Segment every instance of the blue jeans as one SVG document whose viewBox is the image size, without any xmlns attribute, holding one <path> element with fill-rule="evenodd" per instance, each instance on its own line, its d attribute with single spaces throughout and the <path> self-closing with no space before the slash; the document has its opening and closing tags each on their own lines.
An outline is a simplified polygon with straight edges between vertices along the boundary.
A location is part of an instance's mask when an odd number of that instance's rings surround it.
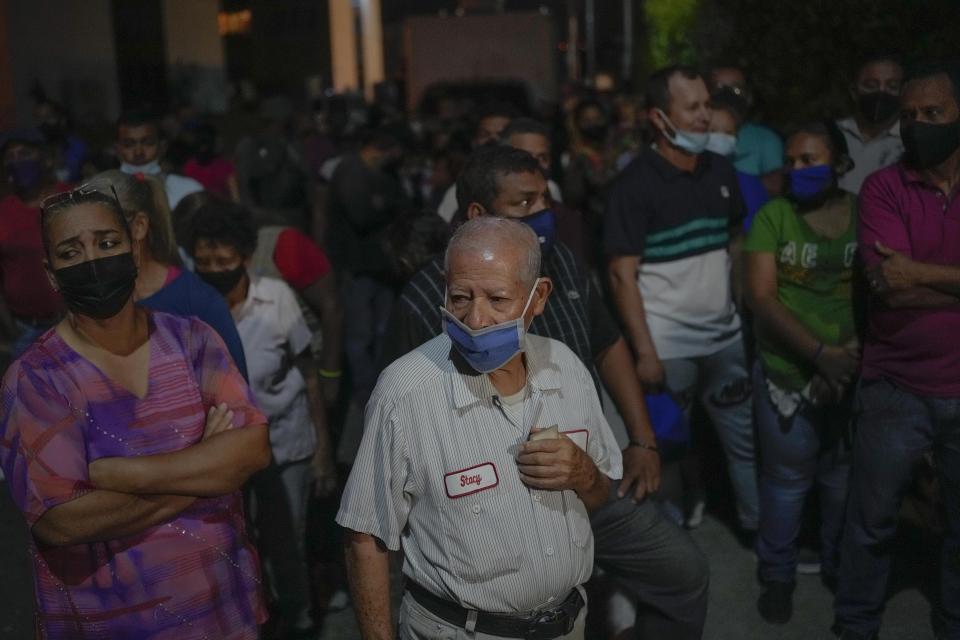
<svg viewBox="0 0 960 640">
<path fill-rule="evenodd" d="M 694 401 L 700 400 L 715 428 L 726 455 L 728 470 L 736 498 L 739 523 L 744 530 L 753 531 L 758 528 L 759 508 L 750 380 L 742 340 L 738 341 L 720 351 L 706 356 L 663 360 L 667 387 L 680 404 L 689 420 Z M 667 464 L 661 495 L 668 513 L 678 511 L 681 490 L 673 486 L 669 478 L 676 470 L 674 464 Z"/>
<path fill-rule="evenodd" d="M 836 625 L 870 638 L 878 632 L 886 595 L 892 560 L 890 544 L 896 533 L 898 511 L 915 466 L 926 452 L 933 450 L 946 511 L 946 529 L 941 556 L 941 593 L 943 624 L 941 639 L 960 640 L 960 398 L 939 398 L 915 395 L 886 380 L 862 382 L 855 404 L 858 413 L 848 502 L 835 607 Z"/>
<path fill-rule="evenodd" d="M 757 540 L 760 579 L 765 582 L 794 582 L 798 557 L 797 541 L 800 531 L 805 499 L 816 480 L 820 488 L 821 523 L 820 527 L 822 572 L 828 576 L 835 576 L 838 566 L 838 552 L 846 498 L 850 455 L 842 437 L 850 418 L 850 409 L 837 405 L 823 407 L 803 406 L 789 420 L 780 416 L 770 399 L 761 365 L 758 361 L 754 367 L 754 397 L 761 465 L 759 485 L 760 499 L 760 525 Z"/>
<path fill-rule="evenodd" d="M 374 388 L 379 374 L 378 365 L 389 318 L 395 294 L 390 286 L 370 277 L 341 274 L 341 291 L 344 313 L 344 349 L 349 367 L 352 384 L 352 398 L 362 409 Z"/>
</svg>

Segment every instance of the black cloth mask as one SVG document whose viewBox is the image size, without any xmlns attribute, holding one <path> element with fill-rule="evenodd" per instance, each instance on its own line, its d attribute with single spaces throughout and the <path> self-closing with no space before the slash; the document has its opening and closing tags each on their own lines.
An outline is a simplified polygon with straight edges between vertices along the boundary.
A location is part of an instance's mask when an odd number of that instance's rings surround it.
<svg viewBox="0 0 960 640">
<path fill-rule="evenodd" d="M 866 121 L 872 124 L 877 124 L 885 122 L 891 119 L 897 112 L 899 108 L 899 97 L 884 91 L 875 91 L 877 92 L 862 93 L 858 94 L 858 108 L 861 114 Z"/>
<path fill-rule="evenodd" d="M 89 260 L 82 263 L 58 269 L 53 272 L 59 288 L 59 292 L 70 310 L 78 314 L 101 320 L 117 315 L 130 298 L 134 290 L 138 271 L 131 252 Z"/>
<path fill-rule="evenodd" d="M 960 146 L 960 120 L 944 124 L 935 124 L 923 122 L 913 122 L 901 127 L 901 137 L 905 148 L 904 161 L 911 167 L 917 169 L 927 169 L 940 165 L 950 157 Z"/>
<path fill-rule="evenodd" d="M 197 271 L 196 274 L 205 282 L 211 286 L 223 295 L 227 295 L 241 280 L 245 272 L 245 266 L 242 264 L 233 269 L 225 271 L 213 271 L 205 272 Z"/>
</svg>

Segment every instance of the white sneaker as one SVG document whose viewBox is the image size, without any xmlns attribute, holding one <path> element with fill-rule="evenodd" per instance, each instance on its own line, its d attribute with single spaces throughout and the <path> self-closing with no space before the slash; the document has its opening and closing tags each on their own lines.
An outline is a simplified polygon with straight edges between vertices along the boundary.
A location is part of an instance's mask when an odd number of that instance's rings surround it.
<svg viewBox="0 0 960 640">
<path fill-rule="evenodd" d="M 699 499 L 692 507 L 684 523 L 685 527 L 689 529 L 693 529 L 698 527 L 702 524 L 705 508 L 705 501 Z"/>
</svg>

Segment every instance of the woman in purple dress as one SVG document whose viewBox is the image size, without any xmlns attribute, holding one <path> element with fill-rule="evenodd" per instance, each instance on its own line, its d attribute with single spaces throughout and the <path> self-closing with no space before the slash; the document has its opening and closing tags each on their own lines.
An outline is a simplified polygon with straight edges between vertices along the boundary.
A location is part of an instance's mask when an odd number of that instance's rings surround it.
<svg viewBox="0 0 960 640">
<path fill-rule="evenodd" d="M 42 220 L 49 278 L 70 309 L 65 319 L 38 339 L 4 375 L 0 408 L 0 462 L 13 498 L 30 526 L 36 590 L 37 638 L 253 639 L 266 616 L 261 592 L 258 557 L 245 532 L 240 488 L 251 474 L 269 464 L 270 454 L 266 423 L 219 336 L 201 321 L 149 311 L 132 303 L 138 259 L 123 213 L 114 198 L 82 187 L 44 202 Z"/>
</svg>

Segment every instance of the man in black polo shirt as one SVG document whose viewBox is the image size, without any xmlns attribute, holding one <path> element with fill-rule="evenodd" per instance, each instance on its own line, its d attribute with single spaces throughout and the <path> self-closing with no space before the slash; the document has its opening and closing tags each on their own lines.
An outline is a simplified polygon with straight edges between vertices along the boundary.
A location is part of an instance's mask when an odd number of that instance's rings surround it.
<svg viewBox="0 0 960 640">
<path fill-rule="evenodd" d="M 529 332 L 563 341 L 602 381 L 624 419 L 632 442 L 624 452 L 624 478 L 616 495 L 590 516 L 595 538 L 595 561 L 609 573 L 620 579 L 644 605 L 636 623 L 640 638 L 700 638 L 705 615 L 708 574 L 706 560 L 689 537 L 662 516 L 657 506 L 643 497 L 659 486 L 659 460 L 629 349 L 606 310 L 593 283 L 583 273 L 568 247 L 557 241 L 546 180 L 537 161 L 526 151 L 506 146 L 479 148 L 468 160 L 457 182 L 457 200 L 461 203 L 460 220 L 489 214 L 518 219 L 530 225 L 540 238 L 543 255 L 543 274 L 553 280 L 554 289 L 542 314 L 534 319 Z M 446 291 L 442 256 L 438 256 L 412 277 L 394 306 L 385 347 L 386 363 L 436 336 L 441 330 L 441 311 Z"/>
<path fill-rule="evenodd" d="M 736 495 L 739 521 L 748 541 L 758 524 L 758 498 L 749 378 L 746 366 L 740 324 L 731 289 L 731 259 L 728 247 L 745 211 L 733 167 L 727 159 L 704 150 L 710 118 L 709 95 L 702 75 L 686 67 L 670 67 L 654 73 L 648 81 L 647 106 L 656 141 L 625 169 L 610 190 L 605 217 L 604 241 L 612 292 L 637 360 L 637 373 L 648 391 L 666 387 L 688 412 L 694 400 L 700 400 L 716 428 L 727 456 L 729 471 Z"/>
</svg>

